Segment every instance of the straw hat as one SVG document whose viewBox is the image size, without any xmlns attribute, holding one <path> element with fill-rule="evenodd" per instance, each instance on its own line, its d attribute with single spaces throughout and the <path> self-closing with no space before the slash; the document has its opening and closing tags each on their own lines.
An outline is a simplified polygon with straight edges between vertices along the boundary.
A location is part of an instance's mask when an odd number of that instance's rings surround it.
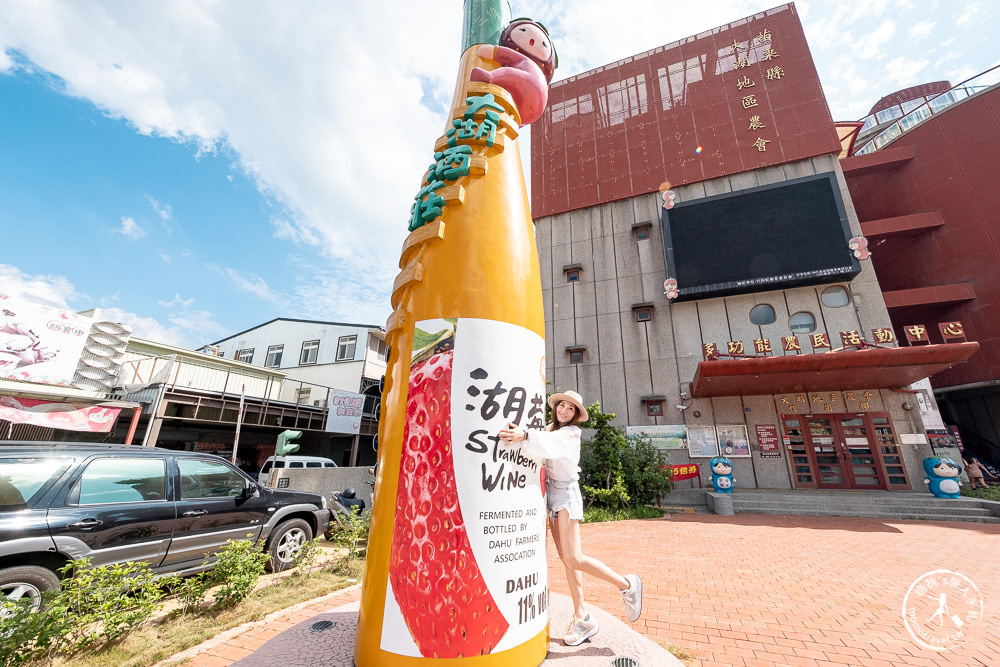
<svg viewBox="0 0 1000 667">
<path fill-rule="evenodd" d="M 586 422 L 589 417 L 588 413 L 582 402 L 582 398 L 579 393 L 571 390 L 562 393 L 557 393 L 550 396 L 548 402 L 551 408 L 555 411 L 556 407 L 560 401 L 566 401 L 574 405 L 577 409 L 577 417 L 574 423 L 579 423 Z"/>
</svg>

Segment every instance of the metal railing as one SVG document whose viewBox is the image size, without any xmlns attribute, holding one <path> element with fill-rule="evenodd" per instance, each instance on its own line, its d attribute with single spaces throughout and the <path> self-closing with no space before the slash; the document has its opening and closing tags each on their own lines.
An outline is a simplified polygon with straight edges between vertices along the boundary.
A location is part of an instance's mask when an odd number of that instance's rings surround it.
<svg viewBox="0 0 1000 667">
<path fill-rule="evenodd" d="M 931 99 L 898 118 L 854 152 L 851 156 L 858 156 L 876 151 L 888 144 L 921 122 L 942 111 L 959 101 L 996 85 L 1000 82 L 1000 64 L 954 86 L 946 92 Z"/>
</svg>

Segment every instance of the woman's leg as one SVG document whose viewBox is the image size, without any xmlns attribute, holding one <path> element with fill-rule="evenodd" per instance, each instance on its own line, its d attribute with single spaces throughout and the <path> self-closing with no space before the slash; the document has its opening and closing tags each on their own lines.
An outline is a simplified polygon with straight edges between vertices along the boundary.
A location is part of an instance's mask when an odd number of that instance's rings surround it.
<svg viewBox="0 0 1000 667">
<path fill-rule="evenodd" d="M 558 528 L 553 531 L 558 537 L 561 547 L 559 552 L 566 568 L 586 573 L 613 584 L 620 590 L 628 589 L 630 585 L 627 579 L 610 568 L 601 561 L 583 554 L 580 535 L 579 521 L 569 518 L 568 510 L 563 509 L 558 512 Z M 582 601 L 582 584 L 581 586 L 581 603 Z"/>
<path fill-rule="evenodd" d="M 557 552 L 564 566 L 574 610 L 574 617 L 583 618 L 587 615 L 583 592 L 583 578 L 581 572 L 570 567 L 564 556 L 559 520 L 550 518 L 550 525 Z M 567 510 L 561 510 L 559 516 L 568 515 Z"/>
</svg>

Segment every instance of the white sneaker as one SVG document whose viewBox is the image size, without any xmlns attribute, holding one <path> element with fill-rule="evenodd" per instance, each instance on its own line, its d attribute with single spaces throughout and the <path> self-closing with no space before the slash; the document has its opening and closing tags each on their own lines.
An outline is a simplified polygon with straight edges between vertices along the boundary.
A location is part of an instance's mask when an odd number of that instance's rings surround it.
<svg viewBox="0 0 1000 667">
<path fill-rule="evenodd" d="M 630 622 L 634 622 L 640 617 L 642 608 L 642 583 L 640 578 L 634 574 L 630 574 L 625 577 L 629 582 L 630 585 L 628 589 L 621 591 L 622 600 L 626 608 L 627 617 Z"/>
<path fill-rule="evenodd" d="M 594 617 L 589 613 L 585 618 L 581 619 L 574 616 L 564 638 L 564 643 L 568 646 L 575 646 L 580 644 L 597 633 L 599 629 L 598 623 Z"/>
</svg>

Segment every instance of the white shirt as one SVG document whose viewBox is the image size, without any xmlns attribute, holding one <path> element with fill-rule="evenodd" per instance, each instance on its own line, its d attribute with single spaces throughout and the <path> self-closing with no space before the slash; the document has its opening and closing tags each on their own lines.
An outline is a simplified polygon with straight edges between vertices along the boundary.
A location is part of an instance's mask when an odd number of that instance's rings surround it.
<svg viewBox="0 0 1000 667">
<path fill-rule="evenodd" d="M 542 458 L 546 460 L 547 476 L 555 481 L 578 481 L 580 470 L 579 464 L 582 432 L 579 426 L 565 426 L 555 431 L 533 430 L 526 431 L 527 437 L 522 446 L 525 453 L 537 458 Z"/>
</svg>

